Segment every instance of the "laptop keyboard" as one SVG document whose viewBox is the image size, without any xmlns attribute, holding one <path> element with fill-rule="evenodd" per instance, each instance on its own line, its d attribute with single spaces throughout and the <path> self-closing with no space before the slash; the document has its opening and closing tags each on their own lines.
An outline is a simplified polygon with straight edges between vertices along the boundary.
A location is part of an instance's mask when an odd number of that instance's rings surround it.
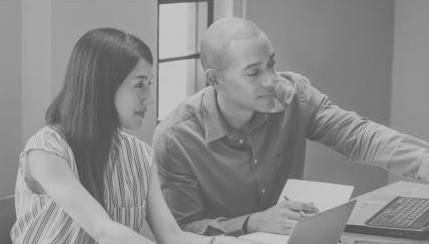
<svg viewBox="0 0 429 244">
<path fill-rule="evenodd" d="M 429 225 L 429 199 L 424 198 L 402 197 L 396 197 L 366 222 L 367 225 L 372 226 L 393 228 L 414 229 L 420 229 L 425 226 Z"/>
</svg>

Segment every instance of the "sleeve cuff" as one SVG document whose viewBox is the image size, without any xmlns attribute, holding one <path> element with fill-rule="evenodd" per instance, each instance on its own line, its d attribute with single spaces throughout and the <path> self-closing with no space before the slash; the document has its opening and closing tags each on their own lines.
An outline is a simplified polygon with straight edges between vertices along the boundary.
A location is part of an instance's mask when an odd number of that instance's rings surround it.
<svg viewBox="0 0 429 244">
<path fill-rule="evenodd" d="M 217 235 L 221 235 L 221 234 L 233 236 L 239 236 L 245 234 L 245 224 L 247 224 L 248 218 L 250 214 L 248 215 L 241 216 L 234 218 L 229 219 L 225 218 L 207 219 L 194 221 L 184 225 L 184 230 L 210 236 Z"/>
</svg>

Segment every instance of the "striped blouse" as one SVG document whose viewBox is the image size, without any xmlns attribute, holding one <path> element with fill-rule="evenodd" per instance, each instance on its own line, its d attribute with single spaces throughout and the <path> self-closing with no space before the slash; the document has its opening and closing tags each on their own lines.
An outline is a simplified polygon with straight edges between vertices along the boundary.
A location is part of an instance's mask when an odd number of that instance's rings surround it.
<svg viewBox="0 0 429 244">
<path fill-rule="evenodd" d="M 57 155 L 65 160 L 73 173 L 78 179 L 78 172 L 71 148 L 61 135 L 50 127 L 44 127 L 28 140 L 26 145 L 19 158 L 19 165 L 15 191 L 15 203 L 17 220 L 11 230 L 11 236 L 13 243 L 96 243 L 60 206 L 58 206 L 49 195 L 41 193 L 37 189 L 40 185 L 26 177 L 24 164 L 28 154 L 32 150 L 42 150 Z M 149 146 L 134 136 L 120 131 L 116 154 L 111 154 L 106 168 L 104 198 L 106 209 L 112 219 L 131 228 L 137 232 L 143 233 L 143 227 L 146 214 L 146 198 L 153 159 L 153 153 Z"/>
</svg>

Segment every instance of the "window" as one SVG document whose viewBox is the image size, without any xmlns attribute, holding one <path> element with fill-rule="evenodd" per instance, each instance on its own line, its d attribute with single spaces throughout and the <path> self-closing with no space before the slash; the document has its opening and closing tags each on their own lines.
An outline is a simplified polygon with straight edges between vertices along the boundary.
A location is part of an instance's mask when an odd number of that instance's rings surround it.
<svg viewBox="0 0 429 244">
<path fill-rule="evenodd" d="M 213 21 L 213 0 L 158 0 L 158 95 L 157 118 L 159 122 L 186 97 L 205 87 L 205 81 L 203 72 L 199 58 L 198 47 L 201 35 L 205 30 Z"/>
</svg>

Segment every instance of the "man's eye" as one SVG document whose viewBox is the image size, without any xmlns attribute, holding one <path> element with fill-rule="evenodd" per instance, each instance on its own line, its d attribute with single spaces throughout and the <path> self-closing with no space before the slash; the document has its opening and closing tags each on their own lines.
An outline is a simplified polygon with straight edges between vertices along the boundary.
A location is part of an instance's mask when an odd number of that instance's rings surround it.
<svg viewBox="0 0 429 244">
<path fill-rule="evenodd" d="M 273 61 L 272 62 L 268 64 L 268 68 L 272 69 L 275 65 L 276 63 L 277 62 Z"/>
<path fill-rule="evenodd" d="M 258 70 L 254 70 L 252 71 L 246 75 L 250 76 L 254 76 L 258 75 L 259 71 Z"/>
</svg>

